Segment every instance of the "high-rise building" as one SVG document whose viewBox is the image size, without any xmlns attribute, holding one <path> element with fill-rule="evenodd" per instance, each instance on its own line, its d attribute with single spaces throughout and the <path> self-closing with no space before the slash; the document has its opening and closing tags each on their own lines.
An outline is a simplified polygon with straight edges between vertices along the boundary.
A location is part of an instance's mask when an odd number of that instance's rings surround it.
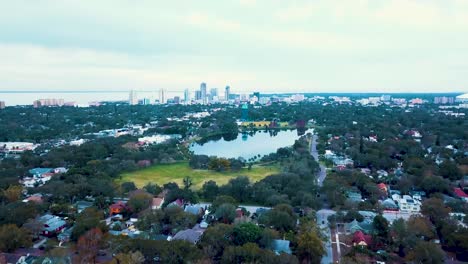
<svg viewBox="0 0 468 264">
<path fill-rule="evenodd" d="M 230 97 L 230 86 L 226 86 L 225 91 L 225 101 L 229 101 Z"/>
<path fill-rule="evenodd" d="M 50 98 L 46 99 L 39 99 L 34 101 L 33 104 L 33 105 L 35 108 L 45 106 L 62 106 L 66 103 L 64 103 L 64 99 L 61 99 Z"/>
<path fill-rule="evenodd" d="M 453 97 L 448 97 L 445 96 L 441 97 L 435 97 L 434 99 L 434 103 L 437 104 L 453 104 L 455 100 L 455 98 Z"/>
<path fill-rule="evenodd" d="M 212 97 L 218 96 L 218 88 L 211 88 L 210 93 Z"/>
<path fill-rule="evenodd" d="M 206 104 L 207 102 L 207 92 L 206 83 L 201 83 L 200 88 L 201 93 L 201 97 L 203 104 Z"/>
<path fill-rule="evenodd" d="M 137 105 L 138 103 L 138 101 L 137 92 L 133 90 L 131 90 L 129 96 L 129 104 L 132 105 Z"/>
<path fill-rule="evenodd" d="M 151 103 L 151 99 L 147 98 L 143 98 L 141 102 L 143 105 L 150 105 Z"/>
<path fill-rule="evenodd" d="M 180 102 L 180 97 L 179 96 L 175 96 L 173 100 L 175 104 L 179 104 Z"/>
<path fill-rule="evenodd" d="M 200 90 L 196 90 L 198 91 L 195 91 L 195 99 L 196 101 L 200 101 L 202 98 L 202 94 Z"/>
<path fill-rule="evenodd" d="M 5 107 L 5 101 L 0 101 L 0 109 L 4 109 Z"/>
<path fill-rule="evenodd" d="M 166 102 L 165 94 L 165 90 L 164 89 L 160 89 L 159 100 L 160 104 L 165 104 Z"/>
<path fill-rule="evenodd" d="M 381 96 L 380 100 L 386 102 L 390 101 L 391 99 L 391 95 L 381 95 Z"/>
<path fill-rule="evenodd" d="M 189 89 L 185 89 L 184 92 L 184 100 L 185 104 L 188 104 L 190 101 L 190 94 Z"/>
</svg>

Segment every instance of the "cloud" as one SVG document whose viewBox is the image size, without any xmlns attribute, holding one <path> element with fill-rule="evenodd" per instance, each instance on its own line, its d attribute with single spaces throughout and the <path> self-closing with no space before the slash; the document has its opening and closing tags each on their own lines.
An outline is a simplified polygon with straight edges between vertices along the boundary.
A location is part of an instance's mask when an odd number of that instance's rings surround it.
<svg viewBox="0 0 468 264">
<path fill-rule="evenodd" d="M 186 17 L 186 21 L 188 25 L 194 26 L 203 29 L 218 31 L 222 32 L 227 34 L 235 32 L 239 32 L 241 30 L 241 26 L 238 22 L 225 19 L 218 17 L 210 16 L 206 14 L 202 13 L 192 13 Z"/>
</svg>

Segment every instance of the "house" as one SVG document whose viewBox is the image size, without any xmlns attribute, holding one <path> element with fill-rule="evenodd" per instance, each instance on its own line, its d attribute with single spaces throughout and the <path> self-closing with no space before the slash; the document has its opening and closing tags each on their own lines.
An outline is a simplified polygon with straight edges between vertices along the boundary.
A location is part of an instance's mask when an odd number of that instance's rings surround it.
<svg viewBox="0 0 468 264">
<path fill-rule="evenodd" d="M 372 221 L 375 217 L 377 214 L 375 212 L 369 211 L 359 211 L 357 212 L 365 218 L 363 219 L 367 219 Z"/>
<path fill-rule="evenodd" d="M 354 233 L 357 231 L 361 231 L 366 233 L 370 233 L 373 230 L 372 221 L 368 219 L 366 219 L 362 222 L 358 222 L 355 218 L 352 222 L 348 223 L 345 224 L 345 232 L 348 233 Z"/>
<path fill-rule="evenodd" d="M 80 213 L 85 210 L 85 209 L 93 206 L 93 203 L 92 202 L 84 201 L 79 201 L 75 203 L 74 207 L 76 208 L 78 214 L 79 213 Z"/>
<path fill-rule="evenodd" d="M 184 205 L 184 201 L 181 199 L 176 199 L 176 200 L 168 204 L 168 208 L 170 206 L 174 206 L 183 207 Z"/>
<path fill-rule="evenodd" d="M 109 211 L 111 215 L 117 214 L 120 214 L 124 212 L 126 209 L 127 208 L 126 203 L 123 202 L 123 201 L 119 201 L 115 203 L 111 205 L 110 204 Z"/>
<path fill-rule="evenodd" d="M 176 240 L 184 240 L 193 244 L 196 244 L 201 238 L 201 237 L 206 229 L 201 228 L 197 223 L 192 229 L 188 229 L 180 231 L 171 239 Z"/>
<path fill-rule="evenodd" d="M 387 171 L 383 170 L 378 170 L 376 171 L 378 179 L 380 179 L 384 177 L 388 177 L 389 173 Z"/>
<path fill-rule="evenodd" d="M 71 227 L 66 229 L 65 229 L 59 234 L 58 234 L 57 238 L 60 242 L 65 243 L 70 241 L 74 226 Z"/>
<path fill-rule="evenodd" d="M 48 214 L 42 216 L 38 219 L 43 225 L 42 235 L 49 237 L 56 235 L 64 229 L 66 225 L 66 222 L 59 217 Z"/>
<path fill-rule="evenodd" d="M 28 203 L 26 202 L 31 202 L 39 204 L 43 203 L 43 198 L 42 194 L 37 193 L 39 194 L 34 194 L 30 196 L 23 200 L 23 202 Z"/>
<path fill-rule="evenodd" d="M 244 210 L 243 212 L 242 208 L 237 208 L 236 211 L 236 218 L 242 218 L 244 215 Z"/>
<path fill-rule="evenodd" d="M 357 190 L 350 190 L 346 191 L 346 196 L 349 201 L 356 202 L 360 202 L 362 201 L 362 197 L 361 193 Z"/>
<path fill-rule="evenodd" d="M 383 197 L 387 197 L 388 193 L 388 189 L 386 185 L 383 183 L 379 183 L 377 186 L 377 187 L 382 195 Z"/>
<path fill-rule="evenodd" d="M 462 200 L 466 202 L 468 202 L 468 195 L 460 188 L 454 188 L 454 192 L 455 196 L 456 196 Z"/>
<path fill-rule="evenodd" d="M 30 174 L 34 177 L 42 177 L 42 175 L 48 173 L 50 173 L 54 170 L 51 168 L 34 168 L 29 170 L 29 174 Z"/>
<path fill-rule="evenodd" d="M 399 207 L 400 211 L 405 212 L 414 213 L 418 213 L 420 212 L 421 202 L 418 200 L 408 195 L 403 195 L 403 197 L 397 194 L 393 194 L 395 195 L 392 195 L 392 198 L 396 203 Z"/>
<path fill-rule="evenodd" d="M 152 199 L 151 208 L 154 210 L 159 209 L 161 208 L 164 202 L 164 196 L 163 198 L 157 197 L 153 198 Z"/>
<path fill-rule="evenodd" d="M 383 210 L 394 211 L 398 211 L 399 207 L 398 206 L 392 199 L 388 198 L 380 202 L 381 206 L 385 209 Z"/>
<path fill-rule="evenodd" d="M 188 205 L 190 206 L 185 206 L 187 207 L 183 210 L 186 212 L 195 215 L 199 216 L 203 214 L 204 212 L 204 208 L 199 205 Z"/>
<path fill-rule="evenodd" d="M 280 255 L 282 253 L 290 254 L 292 253 L 290 247 L 290 241 L 288 240 L 282 240 L 276 239 L 272 241 L 271 248 L 273 252 L 275 252 L 276 255 Z"/>
<path fill-rule="evenodd" d="M 353 246 L 359 246 L 366 247 L 371 244 L 371 237 L 370 235 L 366 235 L 361 231 L 357 231 L 353 234 L 353 238 L 352 240 Z"/>
</svg>

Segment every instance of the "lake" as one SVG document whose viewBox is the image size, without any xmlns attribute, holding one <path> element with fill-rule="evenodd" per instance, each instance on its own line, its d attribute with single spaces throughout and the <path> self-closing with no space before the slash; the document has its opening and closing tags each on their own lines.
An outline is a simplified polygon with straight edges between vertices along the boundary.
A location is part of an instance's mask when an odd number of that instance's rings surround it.
<svg viewBox="0 0 468 264">
<path fill-rule="evenodd" d="M 194 152 L 194 154 L 199 155 L 217 156 L 227 158 L 237 158 L 241 157 L 247 160 L 258 155 L 263 156 L 275 152 L 278 148 L 292 146 L 299 137 L 297 130 L 283 130 L 279 131 L 275 130 L 276 131 L 260 131 L 248 133 L 239 133 L 237 137 L 233 140 L 226 140 L 223 138 L 216 140 L 210 140 L 205 143 L 194 143 L 190 145 L 190 150 Z M 304 133 L 312 133 L 313 129 L 309 129 Z"/>
</svg>

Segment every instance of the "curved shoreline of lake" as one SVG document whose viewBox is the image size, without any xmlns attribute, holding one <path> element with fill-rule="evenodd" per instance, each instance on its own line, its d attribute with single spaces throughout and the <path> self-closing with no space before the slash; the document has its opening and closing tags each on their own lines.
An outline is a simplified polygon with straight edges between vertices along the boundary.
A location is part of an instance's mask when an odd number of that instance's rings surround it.
<svg viewBox="0 0 468 264">
<path fill-rule="evenodd" d="M 226 139 L 222 137 L 218 139 L 211 139 L 204 143 L 197 142 L 190 144 L 189 148 L 196 155 L 202 155 L 215 156 L 227 158 L 237 158 L 241 157 L 247 160 L 253 158 L 270 154 L 276 152 L 277 149 L 283 147 L 292 146 L 296 140 L 303 134 L 299 135 L 297 129 L 292 130 L 264 130 L 240 133 L 235 137 Z M 310 129 L 305 131 L 305 133 L 311 132 L 314 130 Z"/>
</svg>

